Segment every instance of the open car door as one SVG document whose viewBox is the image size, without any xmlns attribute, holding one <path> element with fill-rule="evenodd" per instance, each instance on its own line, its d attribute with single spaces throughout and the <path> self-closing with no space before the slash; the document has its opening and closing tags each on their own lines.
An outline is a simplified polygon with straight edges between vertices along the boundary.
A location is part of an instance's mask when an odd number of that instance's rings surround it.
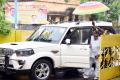
<svg viewBox="0 0 120 80">
<path fill-rule="evenodd" d="M 76 30 L 75 28 L 73 32 L 73 29 L 71 33 L 69 32 L 72 30 L 67 31 L 70 33 L 67 33 L 63 41 L 62 40 L 61 49 L 61 62 L 62 66 L 66 67 L 70 67 L 83 68 L 89 68 L 90 66 L 90 49 L 89 45 L 90 35 L 90 29 L 76 28 Z M 66 43 L 66 39 L 69 39 L 70 41 L 70 43 Z"/>
</svg>

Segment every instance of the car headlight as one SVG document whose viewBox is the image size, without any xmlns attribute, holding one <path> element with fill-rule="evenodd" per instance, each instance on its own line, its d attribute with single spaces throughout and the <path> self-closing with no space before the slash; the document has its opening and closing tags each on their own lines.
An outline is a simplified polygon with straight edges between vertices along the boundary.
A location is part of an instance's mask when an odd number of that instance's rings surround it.
<svg viewBox="0 0 120 80">
<path fill-rule="evenodd" d="M 17 56 L 29 56 L 33 54 L 34 54 L 34 53 L 33 49 L 26 48 L 28 49 L 20 49 L 15 51 L 15 52 Z"/>
</svg>

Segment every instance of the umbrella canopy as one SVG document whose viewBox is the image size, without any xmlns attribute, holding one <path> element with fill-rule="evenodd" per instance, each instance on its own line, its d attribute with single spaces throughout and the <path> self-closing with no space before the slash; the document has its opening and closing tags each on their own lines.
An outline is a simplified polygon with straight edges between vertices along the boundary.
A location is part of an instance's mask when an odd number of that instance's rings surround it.
<svg viewBox="0 0 120 80">
<path fill-rule="evenodd" d="M 107 6 L 100 2 L 94 1 L 88 1 L 90 2 L 86 2 L 79 5 L 73 12 L 73 14 L 80 15 L 92 14 L 97 13 L 103 12 L 109 10 L 109 8 Z"/>
</svg>

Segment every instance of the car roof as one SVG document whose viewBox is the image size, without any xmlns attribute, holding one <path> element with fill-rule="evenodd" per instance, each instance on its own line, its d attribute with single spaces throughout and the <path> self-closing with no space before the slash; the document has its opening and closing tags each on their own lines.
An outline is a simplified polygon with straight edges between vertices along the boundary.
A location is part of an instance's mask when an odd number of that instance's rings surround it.
<svg viewBox="0 0 120 80">
<path fill-rule="evenodd" d="M 55 24 L 48 24 L 44 26 L 52 26 L 65 27 L 79 27 L 92 26 L 92 21 L 81 21 L 79 22 L 67 22 Z M 99 21 L 94 21 L 96 26 L 112 26 L 112 23 L 111 22 Z"/>
</svg>

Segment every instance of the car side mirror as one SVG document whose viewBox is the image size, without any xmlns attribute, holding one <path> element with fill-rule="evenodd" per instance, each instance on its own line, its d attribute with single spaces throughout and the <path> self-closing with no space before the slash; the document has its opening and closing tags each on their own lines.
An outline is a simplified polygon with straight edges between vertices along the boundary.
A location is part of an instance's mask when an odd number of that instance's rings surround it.
<svg viewBox="0 0 120 80">
<path fill-rule="evenodd" d="M 69 39 L 67 39 L 65 40 L 66 44 L 70 44 L 71 42 L 71 40 Z"/>
</svg>

